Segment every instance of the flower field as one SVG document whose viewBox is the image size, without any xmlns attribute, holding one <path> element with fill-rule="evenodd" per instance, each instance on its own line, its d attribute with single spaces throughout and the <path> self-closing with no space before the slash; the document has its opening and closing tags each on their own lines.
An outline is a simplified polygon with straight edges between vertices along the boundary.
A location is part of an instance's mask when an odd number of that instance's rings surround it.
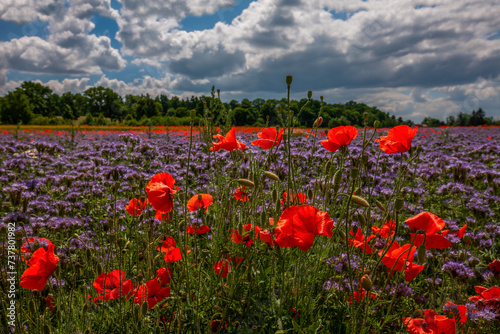
<svg viewBox="0 0 500 334">
<path fill-rule="evenodd" d="M 216 128 L 202 127 L 96 130 L 88 129 L 0 130 L 0 218 L 2 321 L 3 332 L 30 333 L 500 333 L 500 128 L 490 127 L 446 128 L 409 128 L 406 124 L 390 129 L 340 127 L 332 129 Z"/>
</svg>

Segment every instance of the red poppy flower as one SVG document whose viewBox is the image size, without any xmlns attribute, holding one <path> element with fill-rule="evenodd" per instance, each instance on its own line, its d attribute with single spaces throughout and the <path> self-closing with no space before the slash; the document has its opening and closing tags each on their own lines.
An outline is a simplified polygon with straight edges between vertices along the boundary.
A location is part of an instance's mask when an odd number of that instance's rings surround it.
<svg viewBox="0 0 500 334">
<path fill-rule="evenodd" d="M 205 225 L 199 226 L 199 227 L 195 225 L 190 225 L 192 226 L 187 227 L 186 232 L 192 235 L 196 234 L 201 235 L 210 231 L 210 229 L 209 227 Z"/>
<path fill-rule="evenodd" d="M 417 247 L 413 246 L 410 250 L 410 244 L 406 244 L 401 247 L 395 240 L 387 253 L 382 259 L 382 263 L 388 267 L 390 272 L 393 268 L 393 270 L 402 271 L 407 261 L 412 262 L 414 258 L 414 254 L 417 248 Z M 379 256 L 382 256 L 383 250 L 379 251 Z"/>
<path fill-rule="evenodd" d="M 353 230 L 350 231 L 350 235 L 354 237 L 354 239 L 348 239 L 349 243 L 351 247 L 356 247 L 360 248 L 367 254 L 372 254 L 373 250 L 372 249 L 368 244 L 368 243 L 371 239 L 375 238 L 375 235 L 372 235 L 367 238 L 365 243 L 365 238 L 363 233 L 360 228 L 358 228 L 355 237 Z"/>
<path fill-rule="evenodd" d="M 385 239 L 390 238 L 394 235 L 395 231 L 396 224 L 394 220 L 392 218 L 390 221 L 383 224 L 382 228 L 379 228 L 375 226 L 372 227 L 372 232 L 379 235 L 381 238 Z"/>
<path fill-rule="evenodd" d="M 476 296 L 469 297 L 469 300 L 475 303 L 481 302 L 484 303 L 490 300 L 494 300 L 494 302 L 500 298 L 500 287 L 494 286 L 489 289 L 485 288 L 481 286 L 475 286 L 475 291 L 480 295 Z"/>
<path fill-rule="evenodd" d="M 328 132 L 327 136 L 328 140 L 320 141 L 324 148 L 329 151 L 334 152 L 338 150 L 342 146 L 346 146 L 350 144 L 352 140 L 356 138 L 358 131 L 356 127 L 350 126 L 340 126 L 333 128 Z"/>
<path fill-rule="evenodd" d="M 365 299 L 366 294 L 366 290 L 363 288 L 361 288 L 360 291 L 355 291 L 354 290 L 353 295 L 350 296 L 348 300 L 351 305 L 352 305 L 353 298 L 359 303 L 363 300 Z M 376 295 L 374 293 L 370 293 L 370 297 L 374 300 L 376 299 Z"/>
<path fill-rule="evenodd" d="M 445 225 L 444 221 L 436 215 L 428 212 L 423 212 L 419 214 L 406 220 L 406 222 L 411 229 L 415 232 L 419 230 L 423 230 L 426 234 L 426 236 L 420 234 L 416 235 L 410 232 L 410 236 L 413 241 L 414 246 L 419 247 L 423 243 L 425 238 L 425 245 L 427 250 L 433 248 L 438 249 L 442 249 L 447 248 L 452 246 L 451 242 L 444 237 L 443 235 L 437 234 Z"/>
<path fill-rule="evenodd" d="M 191 212 L 197 211 L 198 209 L 203 208 L 205 209 L 205 214 L 208 210 L 208 207 L 213 204 L 213 200 L 212 195 L 206 194 L 197 194 L 199 195 L 195 195 L 188 201 L 187 205 L 187 209 Z"/>
<path fill-rule="evenodd" d="M 271 248 L 274 248 L 274 242 L 273 237 L 270 231 L 268 230 L 262 230 L 259 235 L 259 239 L 263 242 L 267 243 Z"/>
<path fill-rule="evenodd" d="M 125 275 L 124 271 L 119 270 L 115 270 L 110 273 L 103 273 L 99 275 L 93 283 L 93 285 L 99 296 L 95 299 L 100 300 L 110 300 L 115 299 L 128 294 L 132 290 L 133 286 L 131 279 L 125 281 Z"/>
<path fill-rule="evenodd" d="M 219 142 L 213 142 L 213 147 L 210 147 L 210 151 L 218 151 L 221 149 L 228 150 L 226 151 L 231 151 L 235 149 L 245 150 L 246 149 L 246 145 L 237 140 L 236 141 L 235 132 L 235 127 L 233 127 L 226 135 L 225 137 L 221 135 L 217 134 L 212 137 L 219 139 Z"/>
<path fill-rule="evenodd" d="M 182 259 L 182 255 L 180 250 L 181 249 L 176 247 L 176 243 L 173 237 L 169 236 L 168 239 L 164 237 L 163 238 L 162 246 L 157 246 L 158 251 L 166 253 L 165 258 L 164 257 L 165 262 L 170 263 L 178 261 Z"/>
<path fill-rule="evenodd" d="M 131 199 L 126 207 L 126 211 L 130 214 L 134 216 L 139 216 L 149 203 L 149 200 L 146 198 L 143 202 L 139 199 L 135 198 Z"/>
<path fill-rule="evenodd" d="M 170 283 L 172 276 L 172 271 L 170 268 L 160 267 L 156 272 L 157 274 L 155 278 L 156 279 L 160 281 L 160 285 L 163 286 L 167 285 Z"/>
<path fill-rule="evenodd" d="M 433 309 L 429 309 L 424 312 L 425 319 L 421 319 L 403 318 L 403 323 L 405 324 L 406 328 L 410 334 L 427 334 L 431 333 L 438 334 L 456 334 L 455 319 L 450 319 L 446 316 L 442 315 L 438 315 Z"/>
<path fill-rule="evenodd" d="M 47 246 L 47 250 L 42 247 L 37 249 L 33 254 L 29 262 L 28 267 L 22 274 L 20 284 L 23 288 L 38 290 L 42 291 L 49 277 L 56 269 L 57 263 L 59 262 L 59 258 L 54 253 L 55 245 L 51 244 Z"/>
<path fill-rule="evenodd" d="M 291 196 L 290 201 L 292 205 L 297 205 L 304 204 L 308 203 L 308 201 L 305 194 L 300 192 L 298 193 L 291 193 L 290 189 L 288 192 Z M 287 197 L 287 192 L 283 192 L 281 202 L 282 207 L 284 207 L 286 203 Z"/>
<path fill-rule="evenodd" d="M 243 241 L 249 248 L 258 237 L 259 232 L 263 229 L 258 226 L 254 226 L 251 224 L 245 224 L 243 225 L 243 229 L 242 231 L 243 235 L 240 235 L 239 231 L 236 229 L 231 229 L 232 235 L 231 239 L 236 243 L 239 243 Z M 254 233 L 251 233 L 252 228 L 254 231 Z"/>
<path fill-rule="evenodd" d="M 269 149 L 274 146 L 278 146 L 282 140 L 283 132 L 284 134 L 284 129 L 280 129 L 278 133 L 275 127 L 264 128 L 261 133 L 260 131 L 257 135 L 261 139 L 257 140 L 256 140 L 251 143 L 253 145 L 259 146 L 263 149 Z"/>
<path fill-rule="evenodd" d="M 238 266 L 242 262 L 243 258 L 241 257 L 235 257 L 234 260 L 230 258 L 220 261 L 215 264 L 214 265 L 214 270 L 219 277 L 224 278 L 231 272 L 232 272 L 232 266 L 231 262 L 232 262 Z"/>
<path fill-rule="evenodd" d="M 380 143 L 380 148 L 387 154 L 399 152 L 403 153 L 408 151 L 411 147 L 411 142 L 418 130 L 417 126 L 413 129 L 406 125 L 400 125 L 395 127 L 390 130 L 387 136 L 383 136 L 379 139 L 374 140 Z"/>
<path fill-rule="evenodd" d="M 494 275 L 495 277 L 499 277 L 500 275 L 500 261 L 497 259 L 488 264 L 489 267 L 491 271 Z"/>
<path fill-rule="evenodd" d="M 174 178 L 170 174 L 166 173 L 159 173 L 152 177 L 145 189 L 148 195 L 149 201 L 155 210 L 165 213 L 172 211 L 173 207 L 173 201 L 174 195 L 179 188 L 174 186 L 175 182 Z"/>
<path fill-rule="evenodd" d="M 406 220 L 406 224 L 415 232 L 418 230 L 423 230 L 427 235 L 434 234 L 438 232 L 444 228 L 445 224 L 443 220 L 436 215 L 429 212 L 423 212 L 419 214 Z"/>
<path fill-rule="evenodd" d="M 52 243 L 49 239 L 37 237 L 31 237 L 22 245 L 20 250 L 22 254 L 22 259 L 25 260 L 25 255 L 29 256 L 30 255 L 40 247 L 42 247 L 46 250 L 47 250 L 49 245 L 52 245 Z M 27 259 L 26 262 L 30 262 Z"/>
<path fill-rule="evenodd" d="M 412 262 L 406 262 L 405 275 L 404 277 L 407 282 L 411 282 L 416 276 L 419 273 L 424 269 L 424 266 L 419 265 Z"/>
<path fill-rule="evenodd" d="M 324 235 L 331 239 L 334 221 L 330 219 L 328 213 L 323 212 L 312 206 L 308 205 L 303 205 L 299 206 L 292 206 L 284 210 L 277 223 L 277 226 L 274 231 L 276 237 L 275 242 L 281 247 L 298 247 L 303 251 L 307 251 L 313 244 L 315 235 Z"/>
<path fill-rule="evenodd" d="M 237 188 L 234 194 L 234 196 L 237 200 L 245 202 L 249 200 L 248 196 L 247 195 L 246 188 L 245 186 L 241 186 Z"/>
<path fill-rule="evenodd" d="M 136 291 L 132 294 L 135 295 L 134 302 L 142 305 L 146 300 L 148 304 L 148 309 L 152 308 L 159 302 L 170 296 L 170 287 L 166 287 L 162 288 L 157 280 L 153 279 L 140 286 Z"/>
</svg>

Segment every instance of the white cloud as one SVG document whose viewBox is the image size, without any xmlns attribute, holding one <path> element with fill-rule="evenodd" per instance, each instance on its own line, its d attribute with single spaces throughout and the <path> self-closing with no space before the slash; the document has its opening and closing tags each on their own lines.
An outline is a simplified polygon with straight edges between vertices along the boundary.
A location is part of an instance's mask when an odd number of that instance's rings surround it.
<svg viewBox="0 0 500 334">
<path fill-rule="evenodd" d="M 26 24 L 35 21 L 35 20 L 46 21 L 51 17 L 60 13 L 64 10 L 64 0 L 0 0 L 0 20 L 12 22 L 19 24 Z"/>
</svg>

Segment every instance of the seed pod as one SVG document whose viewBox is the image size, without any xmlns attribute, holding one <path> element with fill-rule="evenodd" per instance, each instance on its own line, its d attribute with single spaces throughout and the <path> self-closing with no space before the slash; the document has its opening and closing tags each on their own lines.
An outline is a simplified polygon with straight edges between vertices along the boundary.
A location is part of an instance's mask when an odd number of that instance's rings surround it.
<svg viewBox="0 0 500 334">
<path fill-rule="evenodd" d="M 278 201 L 278 199 L 275 203 L 275 211 L 276 213 L 280 212 L 281 206 L 281 201 Z"/>
<path fill-rule="evenodd" d="M 144 317 L 147 314 L 148 310 L 148 303 L 145 301 L 144 301 L 141 308 L 141 313 Z"/>
<path fill-rule="evenodd" d="M 330 170 L 332 165 L 331 162 L 332 161 L 327 161 L 327 163 L 325 165 L 325 174 L 329 173 Z"/>
<path fill-rule="evenodd" d="M 339 184 L 335 184 L 333 188 L 334 189 L 334 193 L 337 194 L 339 190 L 340 186 Z"/>
<path fill-rule="evenodd" d="M 266 220 L 266 214 L 264 210 L 263 210 L 260 215 L 260 223 L 262 227 L 265 224 Z"/>
<path fill-rule="evenodd" d="M 251 180 L 245 179 L 238 179 L 238 183 L 241 185 L 247 186 L 250 187 L 255 187 L 254 181 L 253 183 Z"/>
<path fill-rule="evenodd" d="M 366 226 L 366 220 L 363 214 L 359 213 L 358 214 L 358 220 L 361 226 L 364 227 Z"/>
<path fill-rule="evenodd" d="M 310 100 L 312 97 L 312 92 L 310 89 L 307 94 L 308 99 Z"/>
<path fill-rule="evenodd" d="M 278 198 L 277 190 L 275 189 L 273 189 L 272 194 L 272 200 L 273 202 L 277 202 Z"/>
<path fill-rule="evenodd" d="M 308 188 L 307 192 L 307 196 L 309 200 L 312 200 L 314 195 L 313 190 L 310 188 Z"/>
<path fill-rule="evenodd" d="M 36 310 L 36 309 L 35 305 L 34 300 L 30 300 L 28 306 L 31 316 L 35 316 Z"/>
<path fill-rule="evenodd" d="M 419 263 L 421 264 L 425 263 L 426 259 L 426 249 L 425 244 L 423 244 L 419 246 L 417 256 Z"/>
<path fill-rule="evenodd" d="M 334 185 L 339 185 L 341 181 L 342 177 L 342 170 L 340 169 L 336 171 L 334 175 Z"/>
<path fill-rule="evenodd" d="M 286 78 L 286 82 L 287 86 L 290 86 L 293 80 L 293 76 L 291 75 L 287 75 Z"/>
<path fill-rule="evenodd" d="M 400 197 L 396 197 L 395 203 L 395 207 L 394 205 L 396 211 L 400 211 L 403 208 L 404 204 L 404 198 Z"/>
<path fill-rule="evenodd" d="M 339 230 L 338 232 L 339 238 L 342 240 L 340 241 L 345 241 L 346 237 L 345 233 L 341 230 Z"/>
<path fill-rule="evenodd" d="M 356 167 L 352 167 L 351 170 L 351 174 L 352 178 L 357 178 L 359 174 L 359 169 Z"/>
<path fill-rule="evenodd" d="M 373 128 L 378 128 L 380 125 L 380 121 L 379 120 L 375 120 L 373 126 L 375 127 Z"/>
<path fill-rule="evenodd" d="M 370 205 L 364 198 L 354 195 L 351 196 L 351 201 L 361 207 L 369 207 Z"/>
<path fill-rule="evenodd" d="M 381 202 L 377 200 L 376 202 L 376 206 L 383 212 L 386 212 L 386 210 L 382 203 Z"/>
<path fill-rule="evenodd" d="M 366 291 L 370 291 L 373 287 L 373 284 L 369 275 L 363 275 L 361 279 L 361 285 Z"/>
<path fill-rule="evenodd" d="M 280 180 L 278 176 L 275 174 L 269 171 L 265 171 L 264 174 L 267 178 L 272 179 L 270 180 L 278 181 Z"/>
</svg>

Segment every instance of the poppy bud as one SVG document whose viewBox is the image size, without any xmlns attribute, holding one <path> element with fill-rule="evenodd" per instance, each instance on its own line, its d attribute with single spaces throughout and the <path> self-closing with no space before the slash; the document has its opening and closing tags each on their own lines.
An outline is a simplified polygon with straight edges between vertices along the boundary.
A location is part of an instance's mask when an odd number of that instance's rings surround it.
<svg viewBox="0 0 500 334">
<path fill-rule="evenodd" d="M 196 110 L 192 110 L 191 109 L 190 114 L 191 121 L 194 121 L 194 119 L 196 115 Z"/>
<path fill-rule="evenodd" d="M 340 186 L 339 184 L 335 184 L 333 188 L 334 189 L 334 193 L 337 194 L 339 190 Z"/>
<path fill-rule="evenodd" d="M 479 262 L 480 261 L 476 258 L 472 258 L 469 262 L 469 264 L 473 267 L 475 267 Z"/>
<path fill-rule="evenodd" d="M 342 171 L 340 168 L 339 171 L 338 169 L 334 175 L 334 185 L 339 185 L 341 181 L 342 177 Z"/>
<path fill-rule="evenodd" d="M 366 220 L 363 214 L 359 213 L 358 214 L 358 220 L 361 226 L 364 227 L 366 226 Z"/>
<path fill-rule="evenodd" d="M 322 117 L 318 117 L 313 124 L 313 128 L 315 128 L 321 125 L 321 124 L 323 120 L 323 118 Z"/>
<path fill-rule="evenodd" d="M 245 179 L 238 179 L 238 183 L 241 185 L 247 186 L 250 187 L 255 187 L 254 181 L 253 183 L 251 180 Z"/>
<path fill-rule="evenodd" d="M 147 302 L 143 302 L 141 310 L 141 313 L 144 317 L 147 314 L 148 310 L 148 304 Z"/>
<path fill-rule="evenodd" d="M 30 300 L 28 305 L 30 313 L 32 314 L 30 315 L 35 315 L 36 311 L 36 306 L 35 308 L 34 300 Z"/>
<path fill-rule="evenodd" d="M 339 237 L 341 240 L 341 241 L 345 241 L 346 236 L 344 232 L 341 230 L 338 231 Z"/>
<path fill-rule="evenodd" d="M 468 235 L 466 235 L 462 238 L 463 242 L 468 243 L 472 240 L 470 236 Z"/>
<path fill-rule="evenodd" d="M 359 174 L 359 169 L 356 167 L 352 167 L 351 170 L 351 174 L 352 178 L 357 178 Z"/>
<path fill-rule="evenodd" d="M 261 226 L 265 224 L 266 220 L 266 216 L 265 211 L 262 211 L 260 217 L 260 222 Z"/>
<path fill-rule="evenodd" d="M 426 259 L 426 249 L 425 244 L 423 244 L 419 246 L 418 249 L 417 257 L 420 264 L 421 264 L 425 263 Z"/>
<path fill-rule="evenodd" d="M 86 251 L 87 259 L 89 260 L 93 258 L 91 249 L 89 248 L 87 248 Z"/>
<path fill-rule="evenodd" d="M 386 210 L 382 203 L 381 202 L 377 200 L 376 202 L 376 206 L 383 212 L 386 212 Z"/>
<path fill-rule="evenodd" d="M 310 100 L 312 97 L 312 92 L 310 89 L 307 94 L 308 99 Z"/>
<path fill-rule="evenodd" d="M 400 211 L 403 208 L 404 204 L 404 198 L 400 197 L 396 197 L 395 203 L 395 207 L 394 205 L 396 211 Z"/>
<path fill-rule="evenodd" d="M 308 188 L 307 192 L 307 196 L 309 200 L 312 200 L 314 195 L 313 192 L 314 191 L 310 188 Z"/>
<path fill-rule="evenodd" d="M 467 253 L 465 252 L 461 252 L 459 255 L 459 259 L 463 261 L 467 258 Z"/>
<path fill-rule="evenodd" d="M 369 113 L 368 112 L 364 112 L 363 114 L 365 121 L 366 122 L 367 122 L 369 117 Z"/>
<path fill-rule="evenodd" d="M 286 78 L 286 82 L 287 86 L 290 86 L 293 80 L 293 76 L 291 75 L 287 75 Z"/>
<path fill-rule="evenodd" d="M 367 154 L 363 154 L 362 159 L 363 164 L 366 165 L 368 164 L 369 158 Z"/>
<path fill-rule="evenodd" d="M 373 284 L 369 275 L 363 275 L 361 279 L 361 285 L 366 291 L 370 291 L 373 287 Z"/>
<path fill-rule="evenodd" d="M 103 269 L 101 264 L 99 263 L 97 263 L 96 268 L 98 274 L 99 274 L 103 273 Z"/>
<path fill-rule="evenodd" d="M 272 194 L 272 201 L 275 202 L 276 202 L 278 198 L 277 191 L 276 189 L 273 189 Z"/>
<path fill-rule="evenodd" d="M 375 120 L 373 126 L 375 127 L 373 128 L 378 128 L 380 125 L 380 121 L 379 120 Z"/>
<path fill-rule="evenodd" d="M 325 174 L 328 174 L 331 168 L 331 161 L 327 161 L 327 163 L 325 165 Z"/>
<path fill-rule="evenodd" d="M 267 171 L 265 171 L 264 174 L 266 177 L 270 179 L 275 181 L 279 181 L 279 177 L 275 174 L 271 172 Z"/>
<path fill-rule="evenodd" d="M 280 201 L 276 201 L 275 204 L 275 212 L 279 212 L 281 208 L 281 204 Z"/>
<path fill-rule="evenodd" d="M 369 207 L 370 205 L 364 198 L 354 195 L 351 196 L 351 201 L 361 207 Z"/>
</svg>

